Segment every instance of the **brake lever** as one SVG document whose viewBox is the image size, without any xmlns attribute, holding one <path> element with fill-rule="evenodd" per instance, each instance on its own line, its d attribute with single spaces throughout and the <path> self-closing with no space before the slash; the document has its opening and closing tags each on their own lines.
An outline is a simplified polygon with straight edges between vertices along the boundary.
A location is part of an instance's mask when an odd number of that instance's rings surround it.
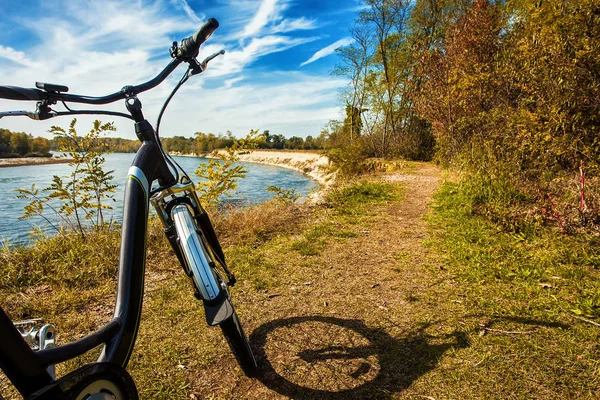
<svg viewBox="0 0 600 400">
<path fill-rule="evenodd" d="M 9 111 L 5 112 L 0 112 L 0 119 L 4 117 L 11 116 L 26 116 L 34 120 L 39 120 L 51 118 L 55 116 L 57 114 L 54 112 L 49 112 L 46 117 L 47 118 L 40 118 L 40 113 L 37 111 Z"/>
<path fill-rule="evenodd" d="M 203 72 L 207 69 L 208 63 L 218 56 L 220 55 L 224 55 L 225 54 L 225 50 L 220 50 L 220 51 L 213 54 L 205 58 L 201 63 L 195 62 L 196 65 L 192 68 L 192 75 L 194 75 Z"/>
</svg>

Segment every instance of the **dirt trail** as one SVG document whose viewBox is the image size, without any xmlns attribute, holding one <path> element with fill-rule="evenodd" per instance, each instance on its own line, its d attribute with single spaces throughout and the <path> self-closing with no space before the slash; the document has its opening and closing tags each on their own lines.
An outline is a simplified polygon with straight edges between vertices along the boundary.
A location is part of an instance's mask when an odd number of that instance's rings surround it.
<svg viewBox="0 0 600 400">
<path fill-rule="evenodd" d="M 423 243 L 428 237 L 426 224 L 423 219 L 433 194 L 440 185 L 440 171 L 430 164 L 422 163 L 409 173 L 389 175 L 383 179 L 392 182 L 400 182 L 404 188 L 403 200 L 372 208 L 374 222 L 367 227 L 356 226 L 358 236 L 347 239 L 331 240 L 318 256 L 305 257 L 300 266 L 296 259 L 283 260 L 282 272 L 289 275 L 288 284 L 252 298 L 244 300 L 251 305 L 242 310 L 242 316 L 263 371 L 262 379 L 252 380 L 233 374 L 232 358 L 228 357 L 211 373 L 203 372 L 194 385 L 199 397 L 247 398 L 263 399 L 268 398 L 362 398 L 387 397 L 392 393 L 399 393 L 435 365 L 440 355 L 460 341 L 453 334 L 428 337 L 421 310 L 426 305 L 429 289 L 440 267 L 436 265 L 435 256 Z"/>
</svg>

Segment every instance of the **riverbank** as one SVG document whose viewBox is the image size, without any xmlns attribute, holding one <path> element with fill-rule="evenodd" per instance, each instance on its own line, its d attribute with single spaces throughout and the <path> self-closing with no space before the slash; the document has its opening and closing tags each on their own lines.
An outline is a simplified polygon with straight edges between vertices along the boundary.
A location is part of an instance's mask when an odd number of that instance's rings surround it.
<svg viewBox="0 0 600 400">
<path fill-rule="evenodd" d="M 54 164 L 67 163 L 73 160 L 70 158 L 42 157 L 23 157 L 21 158 L 0 158 L 0 168 L 17 167 L 23 166 L 38 165 Z"/>
<path fill-rule="evenodd" d="M 329 161 L 328 157 L 318 152 L 300 151 L 262 150 L 244 150 L 239 156 L 241 161 L 275 166 L 295 170 L 304 174 L 317 182 L 321 185 L 321 190 L 308 196 L 308 199 L 312 202 L 318 202 L 322 201 L 324 194 L 335 180 L 335 174 L 329 167 Z"/>
</svg>

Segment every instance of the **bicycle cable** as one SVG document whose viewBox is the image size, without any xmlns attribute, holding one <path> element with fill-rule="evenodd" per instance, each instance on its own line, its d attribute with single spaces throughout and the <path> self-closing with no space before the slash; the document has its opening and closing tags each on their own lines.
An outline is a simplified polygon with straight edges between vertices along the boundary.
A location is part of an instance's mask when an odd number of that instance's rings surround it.
<svg viewBox="0 0 600 400">
<path fill-rule="evenodd" d="M 191 179 L 183 168 L 163 149 L 159 134 L 160 124 L 163 115 L 170 101 L 178 90 L 190 77 L 192 70 L 190 66 L 166 100 L 161 109 L 157 120 L 155 133 L 155 137 L 162 153 L 166 160 L 176 172 L 176 181 L 179 181 L 179 175 L 175 165 L 179 168 L 185 177 L 191 182 Z M 233 275 L 227 268 L 225 261 L 220 258 L 211 244 L 206 241 L 206 243 L 211 249 L 214 256 L 223 269 L 230 283 Z M 152 192 L 156 192 L 163 189 L 159 187 Z"/>
<path fill-rule="evenodd" d="M 164 149 L 161 142 L 159 133 L 160 125 L 161 120 L 166 108 L 175 94 L 182 85 L 188 80 L 191 75 L 190 73 L 191 69 L 188 68 L 178 83 L 174 88 L 164 103 L 159 113 L 156 125 L 155 136 L 161 152 L 167 162 L 175 172 L 176 182 L 179 182 L 179 169 L 183 174 L 183 176 L 187 178 L 188 181 L 191 181 L 190 177 L 184 169 L 174 160 L 172 156 L 167 153 Z M 158 191 L 164 188 L 158 188 L 152 192 Z"/>
</svg>

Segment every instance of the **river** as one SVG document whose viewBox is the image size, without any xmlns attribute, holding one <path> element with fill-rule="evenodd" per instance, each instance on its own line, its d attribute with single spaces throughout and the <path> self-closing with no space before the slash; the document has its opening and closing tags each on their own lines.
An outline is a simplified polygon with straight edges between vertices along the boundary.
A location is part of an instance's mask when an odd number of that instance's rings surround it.
<svg viewBox="0 0 600 400">
<path fill-rule="evenodd" d="M 53 233 L 50 227 L 42 218 L 18 219 L 23 213 L 24 206 L 28 204 L 28 200 L 18 199 L 15 190 L 19 188 L 29 189 L 33 183 L 39 190 L 46 187 L 51 183 L 53 175 L 64 176 L 69 176 L 71 169 L 67 164 L 48 164 L 46 165 L 11 167 L 0 169 L 0 245 L 28 244 L 30 240 L 30 233 L 34 226 L 40 227 L 49 234 Z M 285 189 L 296 189 L 296 192 L 305 196 L 317 187 L 317 183 L 298 172 L 287 169 L 265 165 L 249 163 L 241 163 L 247 166 L 248 172 L 246 178 L 239 180 L 238 188 L 231 199 L 226 198 L 222 200 L 245 204 L 261 203 L 272 197 L 272 193 L 265 191 L 266 186 L 274 185 Z M 114 153 L 106 156 L 105 169 L 114 170 L 114 183 L 118 185 L 115 196 L 114 210 L 105 213 L 105 220 L 120 220 L 122 214 L 123 186 L 129 168 L 135 154 L 119 153 Z M 196 157 L 181 157 L 175 156 L 177 163 L 189 174 L 194 182 L 199 180 L 193 173 L 198 165 L 208 159 Z"/>
</svg>

